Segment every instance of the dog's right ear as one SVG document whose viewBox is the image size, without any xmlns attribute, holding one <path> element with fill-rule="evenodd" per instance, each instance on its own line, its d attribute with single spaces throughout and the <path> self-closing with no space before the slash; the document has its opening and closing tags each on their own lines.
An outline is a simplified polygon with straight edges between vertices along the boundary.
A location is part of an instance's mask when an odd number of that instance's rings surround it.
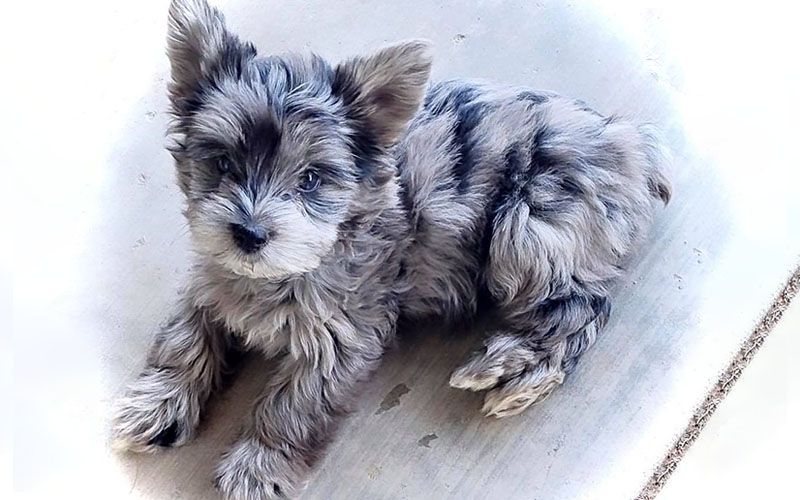
<svg viewBox="0 0 800 500">
<path fill-rule="evenodd" d="M 216 8 L 209 6 L 206 0 L 172 0 L 169 11 L 167 46 L 167 51 L 171 66 L 171 81 L 169 85 L 169 94 L 177 111 L 181 111 L 181 102 L 192 95 L 204 80 L 212 79 L 223 73 L 236 75 L 240 73 L 243 66 L 257 54 L 252 44 L 243 42 L 227 30 L 223 16 Z"/>
<path fill-rule="evenodd" d="M 424 40 L 410 40 L 387 47 L 369 56 L 354 58 L 335 67 L 332 88 L 333 93 L 341 98 L 345 105 L 350 118 L 356 126 L 372 135 L 380 146 L 389 148 L 394 144 L 422 103 L 433 60 L 430 53 L 430 43 Z"/>
</svg>

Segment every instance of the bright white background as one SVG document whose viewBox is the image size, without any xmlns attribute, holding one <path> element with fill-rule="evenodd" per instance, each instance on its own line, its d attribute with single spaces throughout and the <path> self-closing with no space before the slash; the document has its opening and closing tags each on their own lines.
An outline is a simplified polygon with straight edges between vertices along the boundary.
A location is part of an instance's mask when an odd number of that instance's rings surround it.
<svg viewBox="0 0 800 500">
<path fill-rule="evenodd" d="M 559 90 L 609 110 L 621 109 L 662 123 L 690 168 L 680 175 L 681 185 L 699 207 L 695 210 L 679 197 L 666 217 L 680 217 L 681 227 L 661 225 L 675 246 L 686 234 L 719 242 L 711 254 L 697 254 L 705 270 L 655 273 L 636 291 L 645 297 L 680 274 L 682 290 L 697 295 L 683 316 L 674 310 L 660 322 L 681 331 L 686 343 L 665 355 L 665 377 L 653 380 L 652 400 L 643 400 L 625 442 L 609 437 L 608 475 L 599 464 L 592 481 L 560 489 L 595 498 L 612 498 L 633 492 L 655 463 L 788 274 L 800 251 L 800 161 L 797 154 L 800 75 L 798 71 L 798 12 L 791 2 L 652 2 L 616 1 L 542 2 L 536 5 L 552 24 L 518 16 L 519 2 L 457 2 L 434 8 L 419 1 L 398 8 L 396 3 L 239 1 L 219 1 L 235 28 L 278 51 L 315 49 L 336 60 L 403 36 L 425 36 L 437 42 L 437 76 L 479 76 Z M 111 454 L 106 445 L 108 404 L 140 366 L 152 331 L 166 312 L 186 266 L 186 236 L 163 136 L 166 122 L 164 38 L 167 2 L 78 1 L 74 2 L 14 2 L 3 7 L 0 135 L 3 181 L 0 201 L 7 237 L 0 247 L 1 368 L 5 404 L 0 422 L 2 483 L 13 484 L 18 498 L 117 498 L 150 496 L 149 490 L 134 486 L 134 465 Z M 777 464 L 796 461 L 796 443 L 784 443 L 767 456 Z M 726 207 L 721 212 L 704 210 L 700 189 Z M 175 454 L 156 468 L 207 458 Z M 751 430 L 780 445 L 779 427 Z M 591 381 L 578 378 L 570 397 L 580 400 L 579 387 L 591 387 Z M 581 40 L 614 40 L 597 48 L 581 48 Z M 539 47 L 524 44 L 533 29 L 541 31 Z M 323 466 L 320 482 L 337 475 Z M 762 412 L 761 406 L 744 406 L 740 411 Z M 464 43 L 453 41 L 456 33 L 467 33 Z M 664 256 L 678 255 L 664 242 Z M 207 461 L 222 449 L 211 447 Z M 180 489 L 162 495 L 185 495 Z M 796 387 L 785 397 L 797 398 Z M 199 473 L 194 482 L 209 481 Z"/>
</svg>

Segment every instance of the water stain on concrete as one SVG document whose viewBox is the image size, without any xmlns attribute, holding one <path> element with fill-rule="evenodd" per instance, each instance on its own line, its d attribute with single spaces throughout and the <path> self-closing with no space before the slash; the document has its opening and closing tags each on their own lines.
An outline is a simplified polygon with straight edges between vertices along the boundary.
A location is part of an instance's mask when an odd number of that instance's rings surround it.
<svg viewBox="0 0 800 500">
<path fill-rule="evenodd" d="M 411 390 L 406 385 L 401 383 L 395 386 L 384 398 L 375 414 L 378 415 L 387 411 L 399 405 L 401 397 L 409 392 Z"/>
<path fill-rule="evenodd" d="M 438 435 L 434 433 L 432 433 L 424 436 L 418 440 L 418 445 L 421 447 L 430 448 L 430 443 L 434 440 L 438 439 Z"/>
</svg>

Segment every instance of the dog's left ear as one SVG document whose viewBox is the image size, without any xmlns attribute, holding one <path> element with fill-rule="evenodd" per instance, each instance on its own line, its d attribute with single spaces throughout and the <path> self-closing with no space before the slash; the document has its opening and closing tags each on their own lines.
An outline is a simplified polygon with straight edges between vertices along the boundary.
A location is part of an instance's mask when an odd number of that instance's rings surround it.
<svg viewBox="0 0 800 500">
<path fill-rule="evenodd" d="M 395 143 L 421 104 L 430 72 L 432 61 L 429 42 L 420 40 L 412 40 L 388 47 L 368 57 L 356 58 L 340 64 L 335 70 L 332 88 L 334 94 L 339 96 L 345 105 L 348 116 L 354 121 L 356 126 L 374 136 L 380 146 L 389 147 Z"/>
<path fill-rule="evenodd" d="M 180 102 L 192 94 L 203 80 L 213 78 L 221 73 L 238 74 L 249 60 L 255 57 L 256 51 L 252 44 L 243 42 L 227 30 L 223 14 L 204 0 L 172 0 L 169 10 L 167 46 L 167 51 L 171 66 L 172 81 L 169 86 L 169 93 L 174 105 L 180 111 Z"/>
</svg>

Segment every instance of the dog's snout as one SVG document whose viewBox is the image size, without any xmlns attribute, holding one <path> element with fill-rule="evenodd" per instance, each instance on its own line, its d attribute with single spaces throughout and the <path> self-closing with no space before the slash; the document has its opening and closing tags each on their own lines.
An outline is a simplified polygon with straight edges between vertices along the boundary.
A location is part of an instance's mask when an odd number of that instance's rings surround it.
<svg viewBox="0 0 800 500">
<path fill-rule="evenodd" d="M 231 224 L 231 230 L 233 238 L 239 248 L 246 253 L 252 253 L 257 251 L 263 247 L 267 242 L 269 237 L 267 231 L 260 227 L 252 223 L 247 223 L 243 224 Z"/>
</svg>

